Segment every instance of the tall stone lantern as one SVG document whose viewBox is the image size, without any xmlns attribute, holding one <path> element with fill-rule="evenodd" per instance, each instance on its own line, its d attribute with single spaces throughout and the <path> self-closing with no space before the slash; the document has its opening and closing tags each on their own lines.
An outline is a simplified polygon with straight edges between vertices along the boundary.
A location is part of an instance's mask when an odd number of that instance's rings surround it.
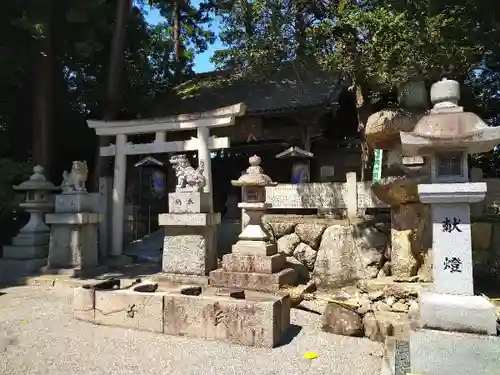
<svg viewBox="0 0 500 375">
<path fill-rule="evenodd" d="M 278 184 L 272 181 L 270 177 L 266 175 L 260 165 L 262 159 L 255 155 L 249 158 L 250 167 L 236 180 L 231 181 L 232 186 L 242 187 L 242 202 L 238 204 L 239 208 L 245 210 L 249 220 L 239 236 L 239 241 L 232 246 L 232 253 L 223 256 L 222 268 L 210 272 L 210 285 L 218 287 L 223 287 L 249 289 L 265 292 L 275 292 L 285 285 L 292 285 L 296 277 L 294 270 L 286 267 L 286 258 L 284 254 L 278 254 L 276 243 L 271 242 L 262 225 L 262 218 L 266 211 L 271 205 L 266 202 L 266 186 L 274 186 Z"/>
<path fill-rule="evenodd" d="M 468 182 L 468 154 L 488 152 L 500 142 L 500 129 L 487 126 L 477 115 L 465 111 L 457 104 L 460 97 L 459 82 L 444 79 L 431 87 L 431 99 L 434 106 L 430 113 L 419 121 L 412 132 L 400 132 L 403 154 L 411 156 L 426 156 L 430 164 L 431 183 L 418 184 L 419 201 L 431 205 L 432 225 L 433 290 L 419 294 L 419 321 L 421 329 L 412 332 L 410 342 L 412 372 L 431 374 L 453 373 L 458 374 L 487 374 L 491 372 L 478 372 L 491 359 L 483 358 L 471 349 L 462 355 L 469 358 L 465 361 L 457 360 L 460 356 L 453 348 L 474 346 L 473 341 L 480 337 L 497 334 L 494 306 L 483 296 L 474 296 L 470 217 L 470 204 L 483 200 L 487 189 L 486 182 L 474 183 Z M 492 373 L 499 369 L 491 367 Z M 435 344 L 442 339 L 442 344 Z"/>
</svg>

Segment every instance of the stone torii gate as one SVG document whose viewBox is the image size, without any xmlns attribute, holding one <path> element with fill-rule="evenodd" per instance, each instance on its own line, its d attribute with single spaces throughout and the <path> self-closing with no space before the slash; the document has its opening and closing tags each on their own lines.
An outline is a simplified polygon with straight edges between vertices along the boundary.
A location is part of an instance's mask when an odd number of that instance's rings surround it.
<svg viewBox="0 0 500 375">
<path fill-rule="evenodd" d="M 100 149 L 100 156 L 114 156 L 114 171 L 111 225 L 112 229 L 111 242 L 111 258 L 121 258 L 123 249 L 125 192 L 126 178 L 127 155 L 162 153 L 190 151 L 198 150 L 198 161 L 203 160 L 205 167 L 203 172 L 207 182 L 204 191 L 212 194 L 211 162 L 210 149 L 221 149 L 230 147 L 230 141 L 228 137 L 210 137 L 210 128 L 230 126 L 234 125 L 236 116 L 244 115 L 246 107 L 242 102 L 234 105 L 204 112 L 141 120 L 119 121 L 104 121 L 88 120 L 88 127 L 94 129 L 97 136 L 116 136 L 116 142 Z M 197 129 L 197 137 L 186 141 L 166 142 L 166 132 L 191 130 Z M 155 141 L 151 143 L 139 144 L 127 143 L 127 135 L 155 133 Z"/>
</svg>

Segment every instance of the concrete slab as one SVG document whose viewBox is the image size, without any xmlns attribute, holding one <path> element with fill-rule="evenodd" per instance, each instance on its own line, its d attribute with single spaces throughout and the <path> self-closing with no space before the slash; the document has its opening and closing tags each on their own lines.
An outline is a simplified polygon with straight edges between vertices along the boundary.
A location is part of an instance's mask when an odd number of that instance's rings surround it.
<svg viewBox="0 0 500 375">
<path fill-rule="evenodd" d="M 74 288 L 73 305 L 73 316 L 77 319 L 81 320 L 94 322 L 95 314 L 95 294 L 93 289 L 79 288 Z"/>
<path fill-rule="evenodd" d="M 424 329 L 411 331 L 410 336 L 410 347 L 411 369 L 412 373 L 416 373 L 430 375 L 447 375 L 451 374 L 456 375 L 489 375 L 498 374 L 500 367 L 500 337 L 494 336 L 440 331 Z"/>
<path fill-rule="evenodd" d="M 449 295 L 429 292 L 423 292 L 419 296 L 420 325 L 425 328 L 461 332 L 496 335 L 496 318 L 494 305 L 486 298 L 479 296 Z"/>
</svg>

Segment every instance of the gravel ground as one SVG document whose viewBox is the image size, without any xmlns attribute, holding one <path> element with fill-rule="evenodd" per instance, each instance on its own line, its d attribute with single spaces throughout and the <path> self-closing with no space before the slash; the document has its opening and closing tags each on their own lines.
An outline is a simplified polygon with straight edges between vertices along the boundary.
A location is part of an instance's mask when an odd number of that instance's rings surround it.
<svg viewBox="0 0 500 375">
<path fill-rule="evenodd" d="M 327 334 L 318 329 L 319 315 L 296 309 L 292 310 L 292 323 L 303 328 L 288 344 L 272 349 L 259 349 L 228 344 L 96 325 L 75 320 L 71 316 L 72 289 L 67 288 L 16 287 L 1 290 L 7 294 L 0 295 L 0 374 L 5 375 L 95 375 L 115 374 L 120 375 L 159 375 L 163 374 L 182 375 L 202 375 L 251 374 L 268 375 L 274 374 L 299 375 L 313 374 L 318 375 L 380 375 L 382 345 L 365 339 L 358 339 Z M 318 353 L 318 359 L 304 360 L 303 355 L 307 350 Z"/>
</svg>

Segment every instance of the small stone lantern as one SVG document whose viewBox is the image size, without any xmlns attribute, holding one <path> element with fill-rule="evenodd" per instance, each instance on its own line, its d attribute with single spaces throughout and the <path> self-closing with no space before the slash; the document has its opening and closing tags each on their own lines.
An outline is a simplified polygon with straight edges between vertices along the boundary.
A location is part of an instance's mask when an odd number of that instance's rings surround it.
<svg viewBox="0 0 500 375">
<path fill-rule="evenodd" d="M 250 167 L 246 171 L 238 180 L 230 181 L 233 186 L 241 187 L 243 201 L 237 206 L 246 211 L 249 221 L 242 231 L 237 242 L 232 247 L 232 252 L 223 256 L 221 268 L 210 272 L 210 285 L 221 288 L 234 288 L 254 290 L 262 292 L 277 292 L 285 285 L 293 285 L 296 279 L 295 270 L 286 267 L 286 255 L 277 252 L 277 243 L 272 243 L 262 226 L 262 217 L 270 206 L 266 201 L 266 186 L 274 186 L 278 184 L 272 181 L 270 177 L 264 174 L 260 166 L 261 158 L 255 155 L 249 158 Z"/>
<path fill-rule="evenodd" d="M 50 193 L 61 190 L 60 189 L 47 180 L 43 174 L 44 168 L 40 166 L 35 166 L 33 169 L 34 174 L 30 178 L 30 179 L 18 185 L 13 187 L 14 190 L 24 192 L 26 197 L 25 202 L 19 204 L 19 206 L 27 211 L 30 215 L 30 221 L 21 229 L 20 233 L 32 236 L 41 235 L 47 237 L 47 245 L 48 243 L 50 228 L 44 223 L 44 213 L 52 211 L 54 204 L 53 196 Z"/>
<path fill-rule="evenodd" d="M 242 188 L 242 202 L 238 204 L 238 207 L 246 211 L 249 218 L 248 224 L 239 236 L 239 240 L 258 241 L 268 241 L 268 236 L 262 228 L 262 217 L 270 206 L 266 201 L 266 186 L 275 186 L 278 184 L 272 181 L 270 177 L 264 174 L 261 166 L 260 168 L 261 158 L 255 155 L 249 158 L 250 167 L 247 168 L 246 173 L 242 175 L 238 180 L 232 180 L 230 184 Z"/>
<path fill-rule="evenodd" d="M 50 233 L 50 228 L 44 223 L 44 214 L 53 210 L 54 204 L 52 193 L 60 189 L 47 180 L 43 174 L 44 168 L 36 165 L 33 169 L 33 174 L 30 179 L 12 188 L 16 191 L 25 192 L 26 197 L 24 202 L 18 205 L 31 215 L 27 224 L 22 228 L 17 236 L 12 241 L 12 245 L 4 246 L 3 251 L 3 257 L 1 261 L 5 273 L 9 273 L 13 277 L 17 277 L 35 272 L 42 267 L 46 265 L 49 247 Z"/>
</svg>

